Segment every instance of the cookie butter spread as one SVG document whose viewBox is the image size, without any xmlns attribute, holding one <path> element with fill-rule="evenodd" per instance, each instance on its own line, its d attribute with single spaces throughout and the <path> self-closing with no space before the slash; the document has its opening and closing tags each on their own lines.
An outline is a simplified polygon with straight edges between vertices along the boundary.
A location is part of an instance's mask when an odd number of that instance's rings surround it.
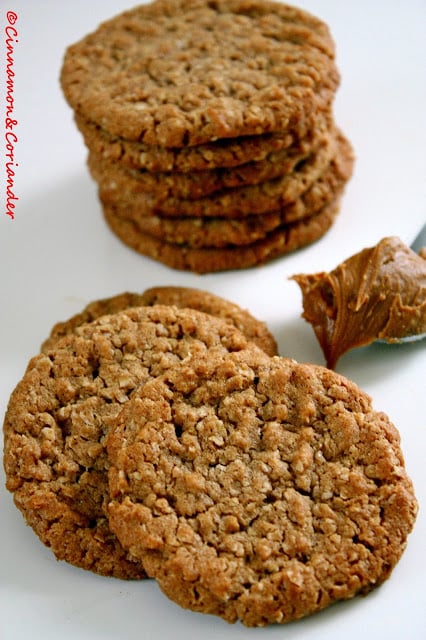
<svg viewBox="0 0 426 640">
<path fill-rule="evenodd" d="M 373 247 L 367 248 L 345 260 L 329 273 L 299 274 L 292 277 L 301 287 L 303 298 L 303 317 L 311 323 L 325 356 L 328 368 L 334 368 L 339 358 L 350 349 L 368 344 L 378 339 L 390 342 L 398 342 L 405 338 L 426 333 L 426 257 L 423 249 L 419 255 L 410 249 L 397 237 L 386 237 Z"/>
</svg>

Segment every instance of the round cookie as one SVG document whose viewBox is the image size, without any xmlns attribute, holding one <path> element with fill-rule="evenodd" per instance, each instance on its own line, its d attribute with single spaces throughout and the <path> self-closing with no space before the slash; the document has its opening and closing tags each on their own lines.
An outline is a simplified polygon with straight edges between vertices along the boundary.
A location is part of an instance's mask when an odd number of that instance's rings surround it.
<svg viewBox="0 0 426 640">
<path fill-rule="evenodd" d="M 334 130 L 324 138 L 318 148 L 314 151 L 290 173 L 258 184 L 237 187 L 215 192 L 208 196 L 194 199 L 184 199 L 172 196 L 162 197 L 158 194 L 145 191 L 136 179 L 125 181 L 126 186 L 112 175 L 99 173 L 96 167 L 90 166 L 92 176 L 99 185 L 99 191 L 102 202 L 115 205 L 119 202 L 122 207 L 137 208 L 141 215 L 158 214 L 164 217 L 220 217 L 236 219 L 251 215 L 260 214 L 277 209 L 295 201 L 299 197 L 319 178 L 335 155 L 340 152 L 340 146 L 350 147 L 349 142 L 343 140 L 343 135 Z"/>
<path fill-rule="evenodd" d="M 4 421 L 4 464 L 7 486 L 26 521 L 57 558 L 100 574 L 124 578 L 143 578 L 145 573 L 139 561 L 124 550 L 108 526 L 106 507 L 109 499 L 107 475 L 109 464 L 106 452 L 106 438 L 108 430 L 122 407 L 137 387 L 167 370 L 169 366 L 196 354 L 206 357 L 217 352 L 250 349 L 259 351 L 260 357 L 268 357 L 230 323 L 194 310 L 157 305 L 149 307 L 131 309 L 100 318 L 76 328 L 73 333 L 58 340 L 52 348 L 32 358 L 23 377 L 11 395 Z"/>
<path fill-rule="evenodd" d="M 335 48 L 327 26 L 320 20 L 299 9 L 266 0 L 218 0 L 213 3 L 206 0 L 158 0 L 134 8 L 100 25 L 98 29 L 67 49 L 61 71 L 61 82 L 65 97 L 74 111 L 98 124 L 113 135 L 162 147 L 181 147 L 202 144 L 217 139 L 296 129 L 305 114 L 330 106 L 340 79 L 334 62 Z"/>
<path fill-rule="evenodd" d="M 273 179 L 290 174 L 311 155 L 312 149 L 305 149 L 299 147 L 274 154 L 266 161 L 252 162 L 230 169 L 214 169 L 203 171 L 187 173 L 169 172 L 160 173 L 126 168 L 121 166 L 116 162 L 106 161 L 91 150 L 88 157 L 88 165 L 91 175 L 98 183 L 107 185 L 113 183 L 115 191 L 135 194 L 142 193 L 148 193 L 162 200 L 172 197 L 189 200 L 205 197 L 225 189 L 258 184 Z"/>
<path fill-rule="evenodd" d="M 232 245 L 221 248 L 194 248 L 184 245 L 163 241 L 142 231 L 134 220 L 119 216 L 115 208 L 109 205 L 103 207 L 104 218 L 113 233 L 126 245 L 141 254 L 156 260 L 174 269 L 191 271 L 199 274 L 252 267 L 264 264 L 276 258 L 301 248 L 320 239 L 331 227 L 339 210 L 339 198 L 325 207 L 318 213 L 306 219 L 277 227 L 260 239 L 250 244 L 240 246 Z"/>
<path fill-rule="evenodd" d="M 252 626 L 289 622 L 320 610 L 334 602 L 368 592 L 388 578 L 403 552 L 418 510 L 412 484 L 405 470 L 398 433 L 385 414 L 374 411 L 369 397 L 348 380 L 327 369 L 278 358 L 260 362 L 255 354 L 235 353 L 208 359 L 196 358 L 174 368 L 137 391 L 123 409 L 108 437 L 108 451 L 111 459 L 109 523 L 127 549 L 141 559 L 149 576 L 155 577 L 164 593 L 181 606 Z"/>
<path fill-rule="evenodd" d="M 81 116 L 75 114 L 76 125 L 82 134 L 87 147 L 107 162 L 118 162 L 122 165 L 135 169 L 143 169 L 153 172 L 172 172 L 187 173 L 225 168 L 230 169 L 247 163 L 269 161 L 272 156 L 297 145 L 301 147 L 309 145 L 314 146 L 318 130 L 320 130 L 332 120 L 331 114 L 326 111 L 324 114 L 314 112 L 307 114 L 305 118 L 299 122 L 297 133 L 284 130 L 271 134 L 263 134 L 221 139 L 204 144 L 180 148 L 171 148 L 148 145 L 134 141 L 129 141 L 117 136 L 113 136 L 92 122 L 84 120 Z"/>
<path fill-rule="evenodd" d="M 210 247 L 221 248 L 231 245 L 247 245 L 263 238 L 277 227 L 312 216 L 340 196 L 351 175 L 353 166 L 353 156 L 350 149 L 341 144 L 341 149 L 317 181 L 298 198 L 281 209 L 237 219 L 206 217 L 169 218 L 158 215 L 142 215 L 137 207 L 130 204 L 121 206 L 119 198 L 115 204 L 115 209 L 117 216 L 133 220 L 141 231 L 161 240 L 175 244 L 181 244 L 194 248 L 206 248 Z"/>
<path fill-rule="evenodd" d="M 155 304 L 172 305 L 181 308 L 187 307 L 224 319 L 235 326 L 250 340 L 269 355 L 277 355 L 277 343 L 264 322 L 256 319 L 246 310 L 231 302 L 209 292 L 193 288 L 170 286 L 149 288 L 141 294 L 127 292 L 91 302 L 83 310 L 66 321 L 57 323 L 52 329 L 49 336 L 42 345 L 42 351 L 47 351 L 54 346 L 58 339 L 73 332 L 78 327 L 85 323 L 93 321 L 101 316 L 116 313 L 132 307 L 151 306 Z"/>
<path fill-rule="evenodd" d="M 217 140 L 206 144 L 180 148 L 170 148 L 143 144 L 110 135 L 94 123 L 83 120 L 79 115 L 75 113 L 75 120 L 87 147 L 108 162 L 119 162 L 123 165 L 135 169 L 142 169 L 152 172 L 172 172 L 189 173 L 193 171 L 213 170 L 217 168 L 232 168 L 253 161 L 264 161 L 273 153 L 278 153 L 290 147 L 298 138 L 290 132 L 285 131 L 274 134 L 257 135 Z"/>
</svg>

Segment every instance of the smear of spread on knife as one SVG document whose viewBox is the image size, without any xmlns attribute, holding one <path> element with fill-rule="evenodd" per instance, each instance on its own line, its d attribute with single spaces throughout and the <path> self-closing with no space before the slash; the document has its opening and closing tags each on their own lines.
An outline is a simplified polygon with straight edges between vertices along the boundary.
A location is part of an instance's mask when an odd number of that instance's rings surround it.
<svg viewBox="0 0 426 640">
<path fill-rule="evenodd" d="M 341 263 L 332 271 L 313 274 L 298 274 L 291 277 L 301 287 L 303 298 L 303 317 L 311 324 L 322 349 L 329 369 L 335 368 L 338 359 L 350 349 L 366 345 L 378 339 L 388 342 L 400 342 L 409 337 L 426 334 L 426 249 L 424 248 L 417 254 L 396 237 L 385 237 L 374 247 L 366 248 Z"/>
</svg>

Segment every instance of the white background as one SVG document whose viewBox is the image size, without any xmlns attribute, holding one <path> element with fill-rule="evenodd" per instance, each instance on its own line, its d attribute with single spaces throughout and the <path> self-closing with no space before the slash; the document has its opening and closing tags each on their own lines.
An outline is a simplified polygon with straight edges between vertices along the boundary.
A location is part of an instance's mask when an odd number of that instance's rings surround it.
<svg viewBox="0 0 426 640">
<path fill-rule="evenodd" d="M 325 361 L 309 325 L 302 320 L 300 289 L 287 278 L 294 273 L 329 270 L 343 259 L 387 235 L 398 235 L 409 244 L 426 218 L 426 2 L 422 1 L 306 0 L 300 4 L 328 22 L 336 42 L 342 81 L 335 103 L 336 120 L 353 143 L 357 157 L 355 173 L 346 191 L 340 216 L 328 234 L 312 246 L 261 268 L 201 276 L 175 271 L 130 251 L 110 233 L 103 221 L 94 186 L 85 168 L 85 151 L 59 87 L 58 79 L 64 48 L 130 4 L 122 0 L 8 0 L 0 9 L 0 75 L 2 115 L 0 121 L 0 412 L 2 417 L 11 391 L 54 323 L 73 315 L 91 300 L 125 291 L 141 291 L 150 286 L 175 284 L 206 289 L 236 302 L 267 322 L 279 342 L 281 354 L 321 364 Z M 238 624 L 231 626 L 217 618 L 185 611 L 165 599 L 153 581 L 131 583 L 100 577 L 57 561 L 28 528 L 4 488 L 4 474 L 0 479 L 0 636 L 2 640 L 41 639 L 196 639 L 284 638 L 288 640 L 328 640 L 364 638 L 377 640 L 426 639 L 426 505 L 425 342 L 400 346 L 374 345 L 345 354 L 337 370 L 352 379 L 373 397 L 375 408 L 386 412 L 400 430 L 407 467 L 415 485 L 421 509 L 406 551 L 388 582 L 367 597 L 336 605 L 314 617 L 282 627 L 248 630 Z M 4 215 L 6 164 L 4 142 L 5 40 L 6 10 L 17 12 L 18 43 L 14 43 L 14 90 L 17 143 L 15 151 L 16 175 L 14 190 L 19 199 L 14 222 Z"/>
</svg>

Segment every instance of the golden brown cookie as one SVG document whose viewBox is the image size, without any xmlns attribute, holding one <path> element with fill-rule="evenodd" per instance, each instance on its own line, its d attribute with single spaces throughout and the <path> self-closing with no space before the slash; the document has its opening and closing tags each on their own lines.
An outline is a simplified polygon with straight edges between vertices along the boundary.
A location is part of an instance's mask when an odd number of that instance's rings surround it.
<svg viewBox="0 0 426 640">
<path fill-rule="evenodd" d="M 289 622 L 320 610 L 337 601 L 366 593 L 386 580 L 403 552 L 418 510 L 413 488 L 405 469 L 398 432 L 385 414 L 374 411 L 369 397 L 350 381 L 325 368 L 278 358 L 259 359 L 255 353 L 243 352 L 185 361 L 135 392 L 118 417 L 107 441 L 112 464 L 109 475 L 112 500 L 109 506 L 110 525 L 127 549 L 141 559 L 149 576 L 155 577 L 164 593 L 181 606 L 250 626 Z"/>
<path fill-rule="evenodd" d="M 170 148 L 130 141 L 112 134 L 75 113 L 75 120 L 87 147 L 104 160 L 108 162 L 118 162 L 124 166 L 135 169 L 142 169 L 155 173 L 160 172 L 189 173 L 228 168 L 231 169 L 241 165 L 256 162 L 268 162 L 275 155 L 297 147 L 302 148 L 315 145 L 318 132 L 326 126 L 331 126 L 332 116 L 328 111 L 318 113 L 314 111 L 305 116 L 298 124 L 297 133 L 285 130 L 270 134 L 263 134 L 222 139 L 203 144 L 179 148 Z"/>
<path fill-rule="evenodd" d="M 159 0 L 136 7 L 106 22 L 66 51 L 61 73 L 62 89 L 71 107 L 84 118 L 93 121 L 111 134 L 148 144 L 166 147 L 182 147 L 206 143 L 218 139 L 296 129 L 306 113 L 330 106 L 339 81 L 334 59 L 334 44 L 327 27 L 322 21 L 299 9 L 266 0 Z"/>
<path fill-rule="evenodd" d="M 181 308 L 188 307 L 223 319 L 234 325 L 248 338 L 269 355 L 277 355 L 277 345 L 275 339 L 268 329 L 265 323 L 255 318 L 246 310 L 231 302 L 209 292 L 193 288 L 172 286 L 161 286 L 148 289 L 141 294 L 127 292 L 91 302 L 82 311 L 66 321 L 57 323 L 52 329 L 48 339 L 42 344 L 42 351 L 46 351 L 53 347 L 58 339 L 73 332 L 76 328 L 85 323 L 90 322 L 104 315 L 116 313 L 132 307 L 151 306 L 155 304 L 172 305 Z"/>
<path fill-rule="evenodd" d="M 114 205 L 118 204 L 135 209 L 142 215 L 158 214 L 164 217 L 220 217 L 236 219 L 251 215 L 257 215 L 281 208 L 297 199 L 318 180 L 337 154 L 349 153 L 350 146 L 348 141 L 334 128 L 331 133 L 323 138 L 319 146 L 306 158 L 295 166 L 290 173 L 256 184 L 249 184 L 214 192 L 208 196 L 190 199 L 186 199 L 170 195 L 167 187 L 161 192 L 154 192 L 146 190 L 143 183 L 139 183 L 136 177 L 124 179 L 114 171 L 103 173 L 96 164 L 88 163 L 92 176 L 99 186 L 99 191 L 102 202 Z"/>
<path fill-rule="evenodd" d="M 161 201 L 170 197 L 188 200 L 206 197 L 223 190 L 258 184 L 286 175 L 291 174 L 311 156 L 312 148 L 306 150 L 299 148 L 273 154 L 265 161 L 247 163 L 231 169 L 224 168 L 189 173 L 167 172 L 158 173 L 121 167 L 117 162 L 104 161 L 102 157 L 91 151 L 88 157 L 88 166 L 91 174 L 98 183 L 107 186 L 113 182 L 115 191 L 130 194 L 147 193 Z"/>
<path fill-rule="evenodd" d="M 251 215 L 236 219 L 221 217 L 189 217 L 183 218 L 163 216 L 159 214 L 144 216 L 133 202 L 122 204 L 123 196 L 117 189 L 117 197 L 114 203 L 117 216 L 132 220 L 142 232 L 161 240 L 175 244 L 181 244 L 193 248 L 225 248 L 231 245 L 237 246 L 250 244 L 265 237 L 269 233 L 278 227 L 310 217 L 338 198 L 341 194 L 352 173 L 353 157 L 350 146 L 344 142 L 339 146 L 338 152 L 315 183 L 298 198 L 280 209 L 256 215 Z M 100 198 L 102 202 L 102 192 Z"/>
<path fill-rule="evenodd" d="M 23 377 L 11 395 L 4 421 L 4 464 L 7 486 L 26 521 L 57 558 L 100 574 L 124 578 L 143 578 L 145 573 L 139 561 L 123 549 L 108 527 L 106 508 L 109 499 L 107 476 L 109 464 L 105 448 L 107 433 L 118 413 L 136 388 L 164 372 L 168 367 L 196 354 L 208 357 L 216 352 L 249 349 L 259 351 L 260 357 L 268 358 L 234 326 L 218 318 L 194 310 L 158 305 L 140 307 L 105 316 L 75 328 L 73 333 L 57 340 L 52 348 L 32 358 Z"/>
<path fill-rule="evenodd" d="M 319 213 L 305 219 L 277 227 L 260 239 L 250 244 L 240 246 L 232 244 L 222 248 L 193 248 L 183 244 L 169 243 L 143 232 L 135 221 L 126 217 L 120 217 L 112 206 L 103 206 L 104 217 L 112 232 L 125 244 L 139 253 L 156 260 L 174 269 L 189 271 L 201 274 L 206 273 L 246 268 L 262 265 L 272 260 L 317 241 L 330 229 L 339 210 L 339 200 L 324 207 Z"/>
</svg>

